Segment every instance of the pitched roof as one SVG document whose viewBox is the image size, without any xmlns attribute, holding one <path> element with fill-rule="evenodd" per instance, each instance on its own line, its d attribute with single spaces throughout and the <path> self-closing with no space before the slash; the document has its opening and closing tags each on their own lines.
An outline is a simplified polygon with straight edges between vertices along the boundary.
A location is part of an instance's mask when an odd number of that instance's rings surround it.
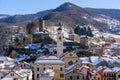
<svg viewBox="0 0 120 80">
<path fill-rule="evenodd" d="M 55 56 L 42 56 L 38 58 L 35 62 L 35 64 L 39 63 L 46 64 L 64 64 L 64 62 Z"/>
</svg>

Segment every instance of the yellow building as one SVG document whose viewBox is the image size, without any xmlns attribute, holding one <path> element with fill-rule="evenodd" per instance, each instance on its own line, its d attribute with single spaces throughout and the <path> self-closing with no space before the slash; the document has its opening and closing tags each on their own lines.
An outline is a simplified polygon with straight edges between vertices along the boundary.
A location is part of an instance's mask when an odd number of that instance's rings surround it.
<svg viewBox="0 0 120 80">
<path fill-rule="evenodd" d="M 34 80 L 39 80 L 40 77 L 43 72 L 47 69 L 52 69 L 55 73 L 53 79 L 54 80 L 65 80 L 65 66 L 64 62 L 60 60 L 60 59 L 55 56 L 41 56 L 43 57 L 39 57 L 35 62 L 33 68 L 34 66 Z"/>
<path fill-rule="evenodd" d="M 101 75 L 98 73 L 95 74 L 95 79 L 97 80 L 101 80 Z"/>
</svg>

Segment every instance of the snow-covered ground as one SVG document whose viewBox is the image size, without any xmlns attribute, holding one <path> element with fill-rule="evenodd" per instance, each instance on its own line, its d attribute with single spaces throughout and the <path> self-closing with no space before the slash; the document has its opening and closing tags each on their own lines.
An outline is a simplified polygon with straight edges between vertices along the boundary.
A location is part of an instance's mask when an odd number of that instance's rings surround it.
<svg viewBox="0 0 120 80">
<path fill-rule="evenodd" d="M 120 21 L 117 20 L 108 16 L 102 15 L 102 14 L 98 17 L 94 17 L 93 19 L 99 22 L 104 23 L 108 25 L 107 29 L 109 29 L 113 31 L 120 30 L 120 26 L 119 28 L 120 24 Z"/>
<path fill-rule="evenodd" d="M 58 26 L 52 26 L 48 29 L 47 29 L 50 34 L 50 37 L 56 41 L 57 41 L 57 32 Z M 62 30 L 63 28 L 62 33 L 65 33 L 63 35 L 64 37 L 68 37 L 68 34 L 70 30 L 71 29 L 65 28 L 63 25 Z"/>
<path fill-rule="evenodd" d="M 0 16 L 0 19 L 8 17 L 9 16 L 4 15 L 2 16 Z"/>
</svg>

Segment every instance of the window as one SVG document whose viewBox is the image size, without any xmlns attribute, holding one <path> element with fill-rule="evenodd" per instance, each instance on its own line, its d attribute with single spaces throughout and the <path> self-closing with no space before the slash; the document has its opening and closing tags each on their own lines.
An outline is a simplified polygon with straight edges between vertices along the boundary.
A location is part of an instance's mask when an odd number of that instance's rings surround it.
<svg viewBox="0 0 120 80">
<path fill-rule="evenodd" d="M 18 78 L 14 78 L 14 80 L 20 80 Z"/>
<path fill-rule="evenodd" d="M 100 80 L 100 78 L 97 79 Z"/>
<path fill-rule="evenodd" d="M 76 64 L 78 62 L 76 59 Z"/>
<path fill-rule="evenodd" d="M 79 76 L 77 76 L 77 79 L 79 79 Z"/>
<path fill-rule="evenodd" d="M 120 78 L 120 75 L 118 75 L 118 78 Z"/>
<path fill-rule="evenodd" d="M 51 67 L 50 65 L 49 69 L 53 69 L 52 65 Z"/>
<path fill-rule="evenodd" d="M 39 71 L 39 67 L 37 67 L 37 71 Z"/>
<path fill-rule="evenodd" d="M 24 67 L 22 65 L 21 63 L 21 67 Z"/>
<path fill-rule="evenodd" d="M 60 74 L 60 78 L 64 78 L 64 74 Z"/>
<path fill-rule="evenodd" d="M 63 69 L 64 68 L 60 67 L 60 71 L 63 71 Z"/>
<path fill-rule="evenodd" d="M 53 67 L 50 68 L 53 69 Z"/>
<path fill-rule="evenodd" d="M 4 76 L 1 76 L 1 80 L 3 77 Z"/>
<path fill-rule="evenodd" d="M 83 79 L 84 80 L 84 76 L 82 77 Z"/>
<path fill-rule="evenodd" d="M 39 74 L 37 74 L 37 78 L 39 78 Z"/>
<path fill-rule="evenodd" d="M 11 73 L 11 76 L 14 76 L 14 73 Z"/>
<path fill-rule="evenodd" d="M 43 70 L 45 71 L 46 68 L 44 66 Z"/>
<path fill-rule="evenodd" d="M 70 79 L 72 80 L 72 76 L 70 76 Z"/>
<path fill-rule="evenodd" d="M 28 76 L 27 79 L 28 80 L 29 80 Z"/>
</svg>

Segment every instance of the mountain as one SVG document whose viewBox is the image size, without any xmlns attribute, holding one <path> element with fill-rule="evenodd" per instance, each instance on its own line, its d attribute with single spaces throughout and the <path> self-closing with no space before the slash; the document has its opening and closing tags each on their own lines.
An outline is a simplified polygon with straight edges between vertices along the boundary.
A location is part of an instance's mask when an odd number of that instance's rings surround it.
<svg viewBox="0 0 120 80">
<path fill-rule="evenodd" d="M 33 14 L 21 15 L 8 16 L 4 18 L 0 18 L 0 23 L 7 23 L 16 24 L 20 23 L 18 24 L 25 23 L 31 22 L 37 19 L 41 18 L 48 13 L 52 11 L 52 9 L 49 10 L 41 11 L 37 13 Z"/>
<path fill-rule="evenodd" d="M 94 11 L 85 9 L 85 8 L 80 7 L 74 4 L 68 2 L 66 3 L 65 3 L 61 5 L 55 9 L 50 13 L 46 15 L 43 17 L 44 19 L 52 22 L 56 24 L 57 23 L 60 21 L 64 24 L 68 26 L 69 27 L 73 27 L 73 28 L 77 25 L 90 25 L 99 29 L 106 30 L 107 30 L 111 27 L 109 26 L 117 25 L 118 27 L 119 23 L 118 25 L 119 21 L 115 19 L 114 19 L 109 16 L 97 12 L 96 13 L 94 9 Z"/>
<path fill-rule="evenodd" d="M 118 29 L 120 25 L 120 15 L 119 17 L 120 10 L 104 9 L 97 9 L 87 8 L 83 8 L 69 2 L 66 2 L 55 9 L 43 11 L 33 14 L 23 15 L 19 15 L 9 16 L 5 18 L 0 19 L 0 23 L 7 23 L 18 24 L 32 22 L 36 23 L 36 20 L 40 18 L 46 19 L 45 20 L 49 23 L 55 25 L 59 22 L 62 22 L 65 26 L 66 27 L 70 29 L 71 28 L 75 28 L 77 24 L 78 25 L 82 25 L 81 26 L 85 25 L 89 25 L 98 29 L 106 31 L 118 30 Z"/>
</svg>

